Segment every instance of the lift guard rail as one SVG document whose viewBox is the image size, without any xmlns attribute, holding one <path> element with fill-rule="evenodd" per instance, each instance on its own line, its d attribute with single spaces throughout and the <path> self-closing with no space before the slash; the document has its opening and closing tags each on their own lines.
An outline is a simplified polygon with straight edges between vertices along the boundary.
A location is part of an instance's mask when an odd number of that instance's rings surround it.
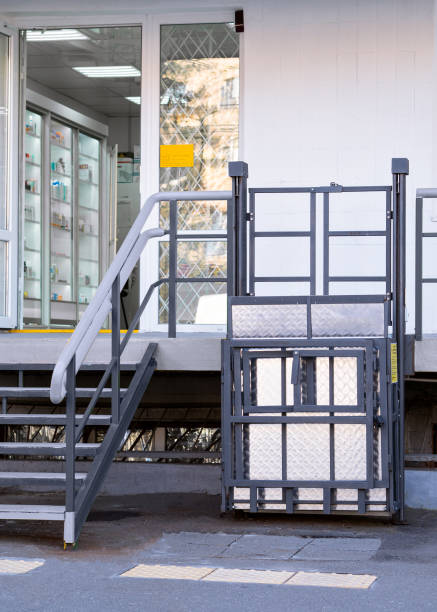
<svg viewBox="0 0 437 612">
<path fill-rule="evenodd" d="M 424 283 L 431 284 L 437 284 L 437 276 L 435 275 L 432 277 L 428 276 L 424 277 L 424 265 L 423 256 L 424 252 L 423 248 L 425 239 L 433 238 L 437 239 L 437 232 L 423 231 L 423 199 L 437 198 L 437 188 L 420 188 L 416 190 L 416 280 L 415 303 L 415 334 L 416 340 L 422 340 L 423 334 L 423 287 Z M 429 330 L 425 330 L 427 333 Z"/>
</svg>

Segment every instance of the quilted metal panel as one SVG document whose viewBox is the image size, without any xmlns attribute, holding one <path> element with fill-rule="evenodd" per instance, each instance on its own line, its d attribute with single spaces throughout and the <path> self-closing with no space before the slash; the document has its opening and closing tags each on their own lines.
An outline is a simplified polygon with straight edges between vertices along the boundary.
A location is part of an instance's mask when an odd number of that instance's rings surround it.
<svg viewBox="0 0 437 612">
<path fill-rule="evenodd" d="M 272 424 L 265 425 L 257 424 L 249 426 L 249 443 L 250 447 L 249 454 L 249 478 L 252 480 L 282 480 L 282 461 L 281 438 L 281 425 Z"/>
<path fill-rule="evenodd" d="M 384 336 L 384 303 L 372 304 L 330 304 L 312 304 L 311 308 L 312 326 L 313 337 L 372 337 Z"/>
<path fill-rule="evenodd" d="M 323 489 L 313 488 L 299 488 L 297 491 L 298 502 L 303 502 L 306 500 L 320 500 L 321 504 L 312 504 L 298 503 L 296 507 L 297 510 L 312 510 L 314 511 L 323 510 Z"/>
<path fill-rule="evenodd" d="M 353 357 L 336 357 L 334 360 L 334 404 L 339 405 L 357 405 L 357 359 Z"/>
<path fill-rule="evenodd" d="M 279 305 L 268 305 L 249 304 L 245 305 L 232 305 L 232 326 L 234 338 L 250 338 L 307 337 L 307 310 L 306 305 L 289 304 Z"/>
<path fill-rule="evenodd" d="M 329 479 L 329 425 L 319 424 L 300 423 L 287 425 L 287 477 L 291 480 L 324 480 Z"/>
<path fill-rule="evenodd" d="M 257 405 L 260 406 L 272 406 L 281 405 L 281 358 L 268 358 L 266 359 L 260 358 L 256 360 L 256 375 Z"/>
<path fill-rule="evenodd" d="M 335 480 L 366 480 L 366 425 L 344 424 L 336 424 L 334 427 L 334 447 L 335 469 Z"/>
<path fill-rule="evenodd" d="M 335 499 L 338 501 L 350 501 L 356 503 L 346 504 L 339 504 L 334 506 L 334 510 L 345 511 L 358 511 L 358 489 L 335 489 Z"/>
</svg>

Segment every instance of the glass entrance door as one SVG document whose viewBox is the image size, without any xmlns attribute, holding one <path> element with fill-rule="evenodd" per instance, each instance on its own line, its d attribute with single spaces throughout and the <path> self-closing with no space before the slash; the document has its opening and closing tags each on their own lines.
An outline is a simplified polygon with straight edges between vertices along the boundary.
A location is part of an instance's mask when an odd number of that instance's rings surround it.
<svg viewBox="0 0 437 612">
<path fill-rule="evenodd" d="M 17 184 L 17 145 L 18 79 L 18 33 L 0 28 L 0 328 L 6 328 L 15 327 L 17 320 L 17 239 L 18 197 Z"/>
</svg>

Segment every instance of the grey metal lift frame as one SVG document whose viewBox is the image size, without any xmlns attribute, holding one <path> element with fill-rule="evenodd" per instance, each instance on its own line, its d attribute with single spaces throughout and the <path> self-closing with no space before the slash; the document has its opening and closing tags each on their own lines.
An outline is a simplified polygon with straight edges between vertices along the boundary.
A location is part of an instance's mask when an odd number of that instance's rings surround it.
<svg viewBox="0 0 437 612">
<path fill-rule="evenodd" d="M 248 499 L 239 499 L 240 507 L 255 512 L 279 504 L 288 513 L 299 510 L 299 505 L 322 507 L 325 513 L 337 511 L 341 505 L 350 508 L 351 502 L 335 500 L 335 491 L 344 488 L 357 488 L 357 513 L 363 513 L 378 506 L 403 520 L 404 506 L 404 383 L 405 289 L 405 183 L 409 168 L 408 159 L 398 158 L 392 160 L 392 185 L 363 187 L 344 187 L 334 184 L 326 187 L 304 188 L 249 188 L 250 211 L 241 211 L 240 218 L 246 218 L 249 224 L 248 275 L 246 291 L 242 290 L 238 297 L 229 297 L 228 324 L 228 339 L 222 344 L 222 382 L 223 511 L 235 509 L 234 497 L 235 487 L 247 488 L 250 492 Z M 323 480 L 287 480 L 285 426 L 296 423 L 328 423 L 331 431 L 339 423 L 367 423 L 367 467 L 365 479 L 343 482 L 335 479 L 335 456 L 332 442 L 329 451 L 330 477 Z M 364 416 L 344 416 L 334 403 L 331 389 L 329 405 L 321 406 L 315 401 L 304 403 L 304 417 L 298 415 L 296 406 L 287 405 L 285 398 L 285 360 L 294 353 L 292 371 L 302 368 L 305 355 L 308 365 L 318 355 L 326 355 L 331 363 L 346 347 L 355 352 L 357 363 L 360 349 L 368 371 L 359 389 L 366 408 Z M 335 305 L 377 303 L 384 303 L 384 326 L 379 337 L 350 337 L 312 338 L 311 309 L 313 304 L 322 303 Z M 238 305 L 263 306 L 268 318 L 269 307 L 280 304 L 307 304 L 307 332 L 305 338 L 245 337 L 235 338 L 233 331 L 233 308 Z M 384 276 L 331 276 L 329 269 L 329 244 L 331 236 L 382 236 L 385 241 L 386 263 Z M 310 240 L 310 277 L 257 277 L 255 271 L 256 238 L 271 236 L 307 236 Z M 385 231 L 331 231 L 329 225 L 329 193 L 374 192 L 385 192 L 386 214 Z M 257 193 L 308 193 L 310 197 L 310 228 L 308 232 L 264 232 L 255 230 L 255 201 Z M 251 479 L 249 474 L 250 440 L 247 428 L 256 424 L 280 424 L 282 428 L 282 479 Z M 257 408 L 247 397 L 255 398 L 250 376 L 257 377 L 253 365 L 260 356 L 273 355 L 274 351 L 283 362 L 281 380 L 281 403 L 275 406 Z M 316 296 L 315 225 L 316 194 L 323 194 L 324 212 L 323 232 L 324 237 L 323 296 Z M 310 282 L 310 296 L 290 297 L 253 297 L 257 282 L 303 282 Z M 330 282 L 384 282 L 385 293 L 377 296 L 329 296 Z M 374 429 L 381 430 L 381 478 L 376 478 L 371 449 Z M 323 499 L 298 500 L 295 493 L 299 488 L 323 488 Z M 387 489 L 388 495 L 384 501 L 370 499 L 369 488 Z M 305 395 L 315 396 L 308 383 L 316 372 L 306 372 Z M 283 491 L 280 498 L 266 500 L 265 489 Z M 294 378 L 295 387 L 303 381 Z M 312 409 L 318 416 L 307 416 Z"/>
</svg>

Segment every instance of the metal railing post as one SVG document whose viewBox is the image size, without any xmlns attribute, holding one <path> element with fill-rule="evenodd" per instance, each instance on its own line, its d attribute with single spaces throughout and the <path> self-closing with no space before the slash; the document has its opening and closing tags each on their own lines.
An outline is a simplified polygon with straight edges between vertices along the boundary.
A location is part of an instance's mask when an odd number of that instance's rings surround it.
<svg viewBox="0 0 437 612">
<path fill-rule="evenodd" d="M 169 264 L 168 287 L 168 337 L 172 338 L 176 338 L 176 326 L 177 316 L 176 309 L 177 299 L 176 286 L 177 264 L 177 201 L 169 201 L 169 210 L 170 214 L 169 219 Z"/>
<path fill-rule="evenodd" d="M 423 219 L 423 198 L 416 198 L 416 246 L 415 263 L 416 269 L 415 292 L 415 336 L 416 340 L 422 340 L 422 310 L 423 304 L 422 300 L 423 296 Z"/>
<path fill-rule="evenodd" d="M 234 296 L 242 296 L 247 295 L 247 208 L 247 189 L 248 167 L 247 163 L 239 161 L 234 162 L 230 162 L 228 167 L 229 175 L 232 179 L 233 210 L 235 239 L 234 260 L 233 264 Z"/>
<path fill-rule="evenodd" d="M 409 173 L 409 161 L 405 158 L 393 158 L 392 163 L 393 185 L 393 325 L 393 336 L 397 346 L 397 358 L 398 380 L 395 386 L 395 400 L 398 442 L 397 457 L 399 516 L 400 521 L 404 521 L 404 503 L 405 493 L 404 470 L 404 399 L 405 327 L 405 303 L 406 281 L 405 265 L 406 249 L 406 177 Z"/>
<path fill-rule="evenodd" d="M 65 506 L 66 512 L 74 513 L 75 509 L 75 444 L 76 440 L 75 431 L 75 390 L 76 376 L 75 359 L 74 355 L 67 368 L 66 392 L 67 390 L 66 413 L 65 439 L 66 447 L 65 463 L 66 477 L 66 491 Z"/>
<path fill-rule="evenodd" d="M 118 274 L 115 279 L 112 286 L 111 301 L 111 349 L 113 363 L 111 376 L 112 396 L 111 400 L 112 416 L 112 422 L 118 424 L 120 420 L 120 275 Z"/>
</svg>

